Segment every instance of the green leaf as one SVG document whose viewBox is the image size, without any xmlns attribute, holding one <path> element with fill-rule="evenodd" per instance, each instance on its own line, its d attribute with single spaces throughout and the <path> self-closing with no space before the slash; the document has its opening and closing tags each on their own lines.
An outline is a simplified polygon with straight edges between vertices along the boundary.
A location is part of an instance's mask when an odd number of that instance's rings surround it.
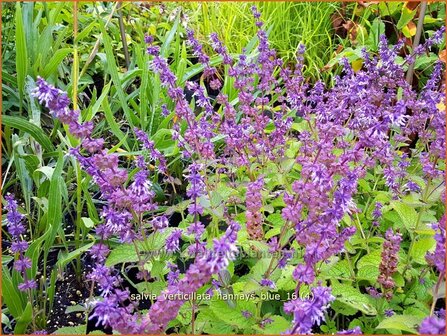
<svg viewBox="0 0 447 336">
<path fill-rule="evenodd" d="M 168 51 L 169 53 L 169 48 L 171 43 L 174 38 L 178 28 L 180 20 L 180 19 L 177 15 L 177 17 L 172 27 L 168 33 L 162 46 L 161 47 L 160 51 L 160 55 L 165 57 L 166 58 L 169 56 Z"/>
<path fill-rule="evenodd" d="M 144 282 L 144 281 L 134 285 L 136 286 L 139 293 L 145 294 L 156 295 L 160 295 L 163 289 L 164 290 L 165 289 L 165 285 L 164 283 L 159 281 L 153 282 Z"/>
<path fill-rule="evenodd" d="M 69 335 L 71 334 L 76 335 L 85 335 L 87 331 L 86 330 L 86 325 L 82 325 L 78 326 L 64 327 L 57 329 L 54 333 L 54 334 Z"/>
<path fill-rule="evenodd" d="M 22 334 L 26 334 L 27 326 L 31 323 L 32 319 L 32 308 L 31 303 L 28 302 L 26 307 L 21 316 L 17 319 L 17 323 L 14 329 L 14 334 L 18 334 L 18 335 Z"/>
<path fill-rule="evenodd" d="M 344 259 L 333 263 L 328 263 L 330 264 L 323 263 L 321 267 L 321 274 L 327 277 L 335 277 L 348 278 L 350 275 L 349 263 L 348 260 Z"/>
<path fill-rule="evenodd" d="M 254 302 L 248 301 L 238 301 L 235 308 L 230 307 L 226 301 L 217 299 L 213 299 L 210 304 L 210 308 L 216 317 L 230 325 L 235 326 L 240 329 L 250 328 L 254 322 L 246 318 L 242 313 L 243 309 L 251 312 L 254 316 L 256 312 L 256 306 Z"/>
<path fill-rule="evenodd" d="M 103 38 L 103 43 L 106 55 L 107 63 L 107 70 L 111 77 L 115 88 L 117 93 L 123 110 L 125 114 L 127 120 L 132 128 L 139 122 L 135 114 L 130 110 L 122 84 L 118 73 L 118 69 L 113 51 L 111 38 L 107 33 L 103 24 L 102 20 L 98 20 L 101 30 Z"/>
<path fill-rule="evenodd" d="M 401 3 L 399 2 L 379 2 L 378 6 L 382 17 L 387 16 L 393 15 L 399 8 L 400 5 L 401 7 Z"/>
<path fill-rule="evenodd" d="M 259 331 L 260 334 L 275 335 L 279 335 L 283 333 L 291 326 L 291 322 L 285 319 L 284 317 L 276 315 L 269 316 L 273 321 L 274 322 L 268 324 L 263 328 L 258 327 L 260 326 L 254 325 L 255 330 Z"/>
<path fill-rule="evenodd" d="M 407 7 L 408 6 L 403 6 L 400 18 L 396 26 L 398 30 L 399 29 L 400 30 L 410 22 L 414 17 L 416 13 L 416 10 L 412 10 Z"/>
<path fill-rule="evenodd" d="M 432 237 L 422 237 L 424 238 L 420 238 L 414 243 L 413 248 L 411 251 L 411 256 L 412 260 L 420 264 L 425 265 L 427 264 L 425 257 L 426 253 L 434 248 L 436 243 L 435 239 Z"/>
<path fill-rule="evenodd" d="M 294 268 L 293 266 L 289 265 L 287 265 L 282 271 L 280 276 L 276 283 L 277 288 L 280 290 L 288 291 L 293 290 L 296 288 L 296 283 L 293 278 L 292 275 Z"/>
<path fill-rule="evenodd" d="M 332 295 L 334 295 L 338 301 L 347 305 L 351 307 L 359 310 L 368 315 L 377 315 L 377 311 L 371 303 L 367 295 L 361 293 L 358 289 L 353 287 L 350 285 L 337 283 L 336 281 L 332 281 Z"/>
<path fill-rule="evenodd" d="M 18 129 L 31 135 L 43 148 L 46 152 L 51 152 L 55 150 L 53 145 L 51 141 L 43 131 L 42 129 L 23 118 L 14 116 L 2 115 L 2 124 L 6 126 L 12 127 Z"/>
<path fill-rule="evenodd" d="M 84 306 L 79 304 L 77 305 L 67 306 L 65 310 L 65 314 L 68 314 L 76 312 L 86 312 L 87 310 L 88 309 Z"/>
<path fill-rule="evenodd" d="M 62 256 L 59 256 L 57 263 L 58 266 L 62 268 L 77 257 L 83 253 L 89 250 L 92 245 L 93 247 L 94 241 L 90 243 L 85 245 L 67 254 L 67 253 L 62 254 Z"/>
<path fill-rule="evenodd" d="M 87 217 L 81 217 L 81 220 L 85 227 L 88 228 L 93 228 L 94 226 L 94 221 L 91 219 Z"/>
<path fill-rule="evenodd" d="M 375 18 L 373 22 L 370 29 L 370 32 L 367 43 L 373 51 L 376 51 L 378 47 L 379 43 L 379 36 L 385 33 L 385 25 L 383 21 L 379 18 Z"/>
<path fill-rule="evenodd" d="M 350 316 L 355 315 L 358 311 L 359 310 L 337 300 L 331 303 L 331 308 L 337 313 L 339 313 L 346 316 Z"/>
<path fill-rule="evenodd" d="M 418 316 L 410 315 L 393 315 L 392 317 L 386 318 L 381 322 L 379 324 L 375 329 L 385 329 L 400 330 L 406 332 L 417 334 L 418 333 L 416 329 L 422 320 L 422 318 Z"/>
<path fill-rule="evenodd" d="M 364 279 L 370 281 L 371 283 L 375 283 L 379 274 L 379 267 L 381 260 L 381 250 L 379 249 L 374 251 L 364 256 L 358 261 L 356 265 L 357 270 L 357 277 L 360 279 Z"/>
<path fill-rule="evenodd" d="M 43 70 L 42 75 L 43 78 L 46 78 L 50 76 L 57 71 L 58 66 L 61 64 L 65 57 L 71 53 L 72 52 L 72 48 L 64 48 L 57 50 L 51 58 L 48 63 Z"/>
<path fill-rule="evenodd" d="M 9 271 L 4 265 L 2 268 L 2 294 L 3 302 L 6 306 L 13 317 L 17 319 L 21 316 L 23 311 L 25 307 L 25 300 L 23 294 L 18 290 L 17 286 L 18 285 L 14 283 Z"/>
<path fill-rule="evenodd" d="M 123 244 L 117 246 L 113 248 L 107 259 L 105 263 L 105 266 L 110 267 L 120 263 L 127 262 L 136 262 L 139 260 L 137 254 L 135 250 L 135 246 L 132 244 Z"/>
<path fill-rule="evenodd" d="M 196 319 L 197 330 L 202 330 L 203 333 L 212 334 L 234 334 L 235 332 L 234 328 L 226 323 L 217 318 L 215 314 L 208 308 L 202 308 Z"/>
<path fill-rule="evenodd" d="M 277 227 L 281 228 L 284 224 L 285 223 L 283 217 L 282 219 L 282 215 L 279 213 L 272 213 L 274 214 L 270 214 L 267 218 L 267 222 L 268 220 L 271 224 L 272 222 L 273 227 Z"/>
<path fill-rule="evenodd" d="M 104 110 L 104 114 L 109 127 L 113 134 L 119 139 L 125 139 L 125 135 L 121 130 L 118 124 L 115 119 L 114 115 L 110 107 L 109 103 L 107 99 L 104 99 L 102 103 L 103 108 Z M 123 144 L 125 146 L 128 151 L 130 151 L 130 148 L 126 140 Z"/>
<path fill-rule="evenodd" d="M 57 163 L 50 182 L 48 201 L 47 228 L 51 228 L 50 234 L 45 241 L 44 246 L 44 265 L 46 265 L 46 262 L 49 251 L 53 244 L 56 237 L 57 233 L 62 226 L 62 190 L 65 184 L 62 174 L 64 163 L 64 158 L 63 154 L 60 149 Z"/>
<path fill-rule="evenodd" d="M 424 70 L 431 65 L 433 65 L 439 58 L 436 54 L 432 53 L 431 52 L 428 56 L 425 54 L 417 57 L 416 61 L 415 59 L 414 69 L 417 70 Z"/>
<path fill-rule="evenodd" d="M 391 203 L 391 207 L 397 212 L 403 223 L 406 229 L 411 233 L 412 233 L 416 226 L 418 219 L 418 214 L 416 210 L 408 205 L 404 203 L 397 201 L 392 201 Z"/>
<path fill-rule="evenodd" d="M 15 36 L 16 60 L 17 82 L 20 100 L 19 102 L 20 106 L 20 109 L 22 109 L 23 100 L 24 96 L 24 90 L 25 80 L 28 70 L 28 59 L 26 41 L 22 13 L 21 3 L 17 1 L 16 6 L 15 20 L 16 34 Z"/>
</svg>

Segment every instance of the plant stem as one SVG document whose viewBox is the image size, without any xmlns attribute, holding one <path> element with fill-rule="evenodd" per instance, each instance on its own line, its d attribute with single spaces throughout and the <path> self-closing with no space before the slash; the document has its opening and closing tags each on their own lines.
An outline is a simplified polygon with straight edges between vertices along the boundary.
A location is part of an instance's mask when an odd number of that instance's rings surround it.
<svg viewBox="0 0 447 336">
<path fill-rule="evenodd" d="M 76 174 L 77 187 L 76 194 L 76 213 L 75 244 L 75 249 L 79 248 L 81 243 L 80 240 L 81 223 L 82 209 L 82 181 L 81 174 L 82 174 L 80 166 L 78 162 L 76 162 L 75 166 Z M 73 95 L 72 99 L 73 105 L 73 109 L 76 110 L 78 109 L 77 97 L 77 90 L 79 77 L 79 67 L 78 46 L 76 41 L 78 32 L 78 26 L 77 15 L 75 14 L 73 24 L 73 36 L 74 40 L 73 51 L 74 55 L 73 62 L 73 68 L 72 72 L 73 76 L 73 84 L 72 91 Z M 81 273 L 81 265 L 80 254 L 76 258 L 76 276 L 78 281 L 80 281 Z M 74 13 L 78 13 L 78 3 L 74 1 L 73 6 Z"/>
<path fill-rule="evenodd" d="M 422 1 L 421 4 L 416 33 L 414 40 L 413 46 L 413 50 L 415 50 L 419 44 L 423 28 L 423 24 L 426 11 L 427 7 L 427 1 Z M 413 80 L 414 68 L 414 61 L 411 65 L 410 63 L 407 73 L 406 77 L 406 81 L 411 85 Z"/>
<path fill-rule="evenodd" d="M 129 69 L 130 64 L 130 60 L 127 43 L 125 29 L 123 20 L 122 7 L 122 2 L 118 2 L 117 10 L 118 12 L 119 27 L 120 29 L 121 38 L 123 46 L 123 50 L 125 58 L 127 70 Z"/>
<path fill-rule="evenodd" d="M 441 273 L 439 276 L 438 280 L 435 286 L 433 293 L 433 300 L 430 311 L 430 316 L 432 316 L 434 312 L 435 307 L 438 297 L 438 293 L 439 287 L 444 277 L 444 274 Z"/>
</svg>

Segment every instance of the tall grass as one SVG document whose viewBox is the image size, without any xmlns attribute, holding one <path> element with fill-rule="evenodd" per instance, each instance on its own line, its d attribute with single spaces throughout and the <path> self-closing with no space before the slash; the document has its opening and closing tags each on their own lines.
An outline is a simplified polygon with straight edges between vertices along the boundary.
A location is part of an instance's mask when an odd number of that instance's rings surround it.
<svg viewBox="0 0 447 336">
<path fill-rule="evenodd" d="M 334 48 L 331 20 L 331 14 L 337 11 L 340 5 L 339 3 L 313 2 L 201 2 L 190 2 L 183 5 L 190 15 L 190 24 L 197 33 L 200 39 L 205 40 L 210 33 L 217 32 L 231 53 L 240 53 L 252 37 L 256 34 L 256 30 L 251 13 L 250 7 L 255 4 L 261 13 L 269 34 L 270 42 L 284 61 L 293 63 L 296 59 L 296 53 L 299 43 L 304 43 L 307 49 L 306 56 L 306 75 L 318 79 L 321 75 L 320 71 L 327 63 L 331 59 Z"/>
</svg>

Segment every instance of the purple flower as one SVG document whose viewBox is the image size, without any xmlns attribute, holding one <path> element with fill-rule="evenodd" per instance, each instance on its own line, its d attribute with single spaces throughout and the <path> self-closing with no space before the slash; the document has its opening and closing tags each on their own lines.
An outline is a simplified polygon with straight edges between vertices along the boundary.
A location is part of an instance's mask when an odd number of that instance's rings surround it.
<svg viewBox="0 0 447 336">
<path fill-rule="evenodd" d="M 89 252 L 93 258 L 101 262 L 105 261 L 105 257 L 106 258 L 110 251 L 108 247 L 105 244 L 101 243 L 97 243 L 91 247 Z"/>
<path fill-rule="evenodd" d="M 24 282 L 18 285 L 18 289 L 21 291 L 25 291 L 30 290 L 37 288 L 37 284 L 35 280 L 25 280 Z"/>
<path fill-rule="evenodd" d="M 361 328 L 357 326 L 357 327 L 352 328 L 354 329 L 345 330 L 337 332 L 338 335 L 361 335 L 362 333 L 362 332 Z"/>
<path fill-rule="evenodd" d="M 306 284 L 310 284 L 314 282 L 315 277 L 313 269 L 311 266 L 303 264 L 298 264 L 294 270 L 293 273 L 293 277 L 296 281 L 301 282 Z"/>
<path fill-rule="evenodd" d="M 179 245 L 179 241 L 182 235 L 182 230 L 174 230 L 166 239 L 166 251 L 171 253 L 175 252 L 180 251 Z"/>
<path fill-rule="evenodd" d="M 178 269 L 177 265 L 170 263 L 168 263 L 167 266 L 169 269 L 170 270 L 167 276 L 168 283 L 171 287 L 172 286 L 178 283 L 180 272 Z"/>
<path fill-rule="evenodd" d="M 144 316 L 141 324 L 138 329 L 127 329 L 129 328 L 116 329 L 124 334 L 130 330 L 148 333 L 160 333 L 165 329 L 168 322 L 175 318 L 184 301 L 181 297 L 173 300 L 169 299 L 169 294 L 189 294 L 196 291 L 210 280 L 213 274 L 217 274 L 221 270 L 228 266 L 229 260 L 234 259 L 234 254 L 229 252 L 237 250 L 234 244 L 236 240 L 236 234 L 240 227 L 236 222 L 231 222 L 226 232 L 220 239 L 214 241 L 215 246 L 212 251 L 203 254 L 197 258 L 187 271 L 184 277 L 176 283 L 169 286 L 158 298 L 155 304 L 150 307 L 148 314 Z M 225 246 L 225 251 L 221 251 L 223 246 Z"/>
<path fill-rule="evenodd" d="M 420 189 L 419 185 L 412 181 L 408 181 L 405 186 L 407 190 L 408 189 L 411 192 L 420 192 L 421 189 Z"/>
<path fill-rule="evenodd" d="M 25 241 L 16 241 L 11 244 L 11 250 L 13 253 L 17 253 L 24 252 L 28 249 L 29 243 Z"/>
<path fill-rule="evenodd" d="M 16 271 L 20 272 L 24 280 L 24 282 L 18 285 L 19 290 L 24 291 L 30 290 L 36 288 L 37 286 L 36 282 L 32 279 L 28 279 L 26 271 L 32 267 L 32 260 L 24 255 L 29 245 L 21 236 L 25 231 L 25 227 L 23 224 L 24 215 L 19 212 L 17 202 L 11 194 L 8 194 L 4 197 L 7 203 L 5 207 L 7 211 L 7 227 L 12 239 L 11 248 L 11 252 L 18 254 L 13 266 Z"/>
<path fill-rule="evenodd" d="M 187 233 L 193 235 L 198 239 L 200 239 L 200 238 L 205 231 L 205 226 L 199 221 L 197 221 L 193 223 L 187 228 Z"/>
<path fill-rule="evenodd" d="M 18 210 L 18 206 L 16 201 L 11 194 L 7 194 L 5 197 L 7 204 L 5 208 L 8 212 L 6 217 L 8 221 L 7 224 L 8 230 L 11 235 L 14 236 L 14 239 L 18 239 L 20 235 L 25 232 L 25 228 L 22 222 L 24 217 Z"/>
<path fill-rule="evenodd" d="M 257 240 L 261 240 L 264 235 L 262 227 L 262 223 L 263 219 L 261 214 L 262 200 L 261 191 L 265 182 L 261 176 L 256 181 L 249 183 L 247 187 L 246 198 L 246 219 L 247 231 L 251 239 Z"/>
<path fill-rule="evenodd" d="M 374 298 L 378 298 L 382 297 L 382 293 L 378 292 L 376 288 L 372 287 L 367 287 L 366 289 L 369 294 L 370 295 Z"/>
<path fill-rule="evenodd" d="M 32 265 L 32 262 L 30 258 L 26 257 L 21 257 L 21 258 L 16 260 L 14 263 L 14 269 L 15 269 L 20 272 L 23 273 L 28 269 L 30 269 Z"/>
<path fill-rule="evenodd" d="M 268 287 L 274 289 L 276 288 L 275 284 L 272 280 L 264 278 L 262 280 L 261 278 L 260 284 L 261 286 Z"/>
<path fill-rule="evenodd" d="M 436 241 L 436 246 L 434 252 L 428 252 L 426 255 L 426 259 L 429 264 L 435 266 L 440 274 L 445 273 L 446 268 L 445 264 L 446 252 L 446 240 L 445 219 L 444 215 L 437 224 L 432 225 L 433 229 L 437 231 L 434 237 Z"/>
<path fill-rule="evenodd" d="M 386 309 L 384 312 L 384 314 L 386 317 L 390 317 L 394 315 L 394 311 L 390 309 Z"/>
<path fill-rule="evenodd" d="M 331 294 L 330 288 L 318 286 L 311 289 L 312 293 L 312 297 L 307 299 L 297 299 L 284 303 L 284 311 L 289 314 L 293 315 L 293 328 L 286 333 L 295 334 L 310 334 L 314 324 L 319 325 L 324 318 L 324 313 L 328 307 L 330 302 L 336 299 Z"/>
<path fill-rule="evenodd" d="M 168 218 L 165 215 L 161 215 L 161 216 L 156 217 L 151 220 L 152 228 L 153 226 L 154 230 L 162 230 L 168 227 L 169 226 L 169 222 Z"/>
<path fill-rule="evenodd" d="M 253 316 L 254 315 L 250 312 L 246 310 L 244 310 L 241 312 L 243 316 L 247 319 Z"/>
<path fill-rule="evenodd" d="M 446 324 L 445 315 L 444 318 L 438 317 L 433 315 L 428 317 L 423 320 L 419 328 L 419 333 L 422 334 L 444 335 L 445 335 L 446 331 Z"/>
<path fill-rule="evenodd" d="M 383 245 L 382 258 L 379 267 L 380 274 L 378 278 L 378 282 L 383 286 L 384 291 L 384 295 L 387 300 L 391 300 L 393 294 L 392 291 L 395 285 L 394 278 L 393 280 L 392 275 L 397 271 L 398 257 L 398 252 L 400 248 L 400 243 L 402 239 L 399 233 L 394 234 L 392 229 L 388 229 L 385 235 L 385 241 Z"/>
<path fill-rule="evenodd" d="M 380 202 L 376 202 L 375 205 L 375 207 L 372 213 L 374 219 L 377 219 L 381 217 L 382 216 L 382 212 L 381 210 L 383 206 Z"/>
<path fill-rule="evenodd" d="M 263 318 L 259 324 L 260 328 L 264 329 L 266 325 L 268 325 L 274 322 L 275 321 L 271 318 L 265 318 L 264 320 Z"/>
</svg>

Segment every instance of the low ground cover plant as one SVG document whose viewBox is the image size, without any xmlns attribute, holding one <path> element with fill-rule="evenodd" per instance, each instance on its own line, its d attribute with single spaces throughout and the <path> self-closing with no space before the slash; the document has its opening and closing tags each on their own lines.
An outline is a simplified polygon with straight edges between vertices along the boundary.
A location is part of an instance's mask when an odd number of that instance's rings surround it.
<svg viewBox="0 0 447 336">
<path fill-rule="evenodd" d="M 347 58 L 340 58 L 341 71 L 330 85 L 321 81 L 311 82 L 304 76 L 306 45 L 299 45 L 294 66 L 284 63 L 271 46 L 257 7 L 250 8 L 257 31 L 252 47 L 238 55 L 230 54 L 216 33 L 209 34 L 209 45 L 218 56 L 210 58 L 193 30 L 187 29 L 185 47 L 198 62 L 180 73 L 193 69 L 196 76 L 180 77 L 172 70 L 183 64 L 166 56 L 166 44 L 155 35 L 146 34 L 147 71 L 158 85 L 156 104 L 161 111 L 160 128 L 153 134 L 151 125 L 129 119 L 105 133 L 101 118 L 93 118 L 89 110 L 81 112 L 66 92 L 54 86 L 47 78 L 35 77 L 29 90 L 31 99 L 62 125 L 57 136 L 66 150 L 52 148 L 55 157 L 53 169 L 41 169 L 33 178 L 41 193 L 32 201 L 49 210 L 44 221 L 30 219 L 27 202 L 10 192 L 5 195 L 7 258 L 3 268 L 3 297 L 17 333 L 54 331 L 45 318 L 57 304 L 53 300 L 59 272 L 76 273 L 77 283 L 84 283 L 83 289 L 64 312 L 82 314 L 77 326 L 60 328 L 57 332 L 85 333 L 94 329 L 124 334 L 186 333 L 191 334 L 300 334 L 445 333 L 445 168 L 445 63 L 437 59 L 424 87 L 420 90 L 406 80 L 406 70 L 422 56 L 444 43 L 445 28 L 440 28 L 403 59 L 397 57 L 404 43 L 400 40 L 391 46 L 383 34 L 376 51 L 361 50 L 362 66 L 355 69 Z M 60 181 L 68 174 L 66 166 L 75 172 L 72 184 L 82 185 L 83 202 L 77 194 L 72 199 L 83 219 L 74 223 L 74 242 L 65 241 L 58 222 L 62 216 L 62 202 L 69 194 Z M 55 269 L 46 268 L 55 244 L 62 246 Z M 33 144 L 41 149 L 46 143 L 41 137 Z M 19 161 L 18 170 L 33 163 Z M 33 127 L 27 127 L 30 134 L 39 134 Z"/>
</svg>

